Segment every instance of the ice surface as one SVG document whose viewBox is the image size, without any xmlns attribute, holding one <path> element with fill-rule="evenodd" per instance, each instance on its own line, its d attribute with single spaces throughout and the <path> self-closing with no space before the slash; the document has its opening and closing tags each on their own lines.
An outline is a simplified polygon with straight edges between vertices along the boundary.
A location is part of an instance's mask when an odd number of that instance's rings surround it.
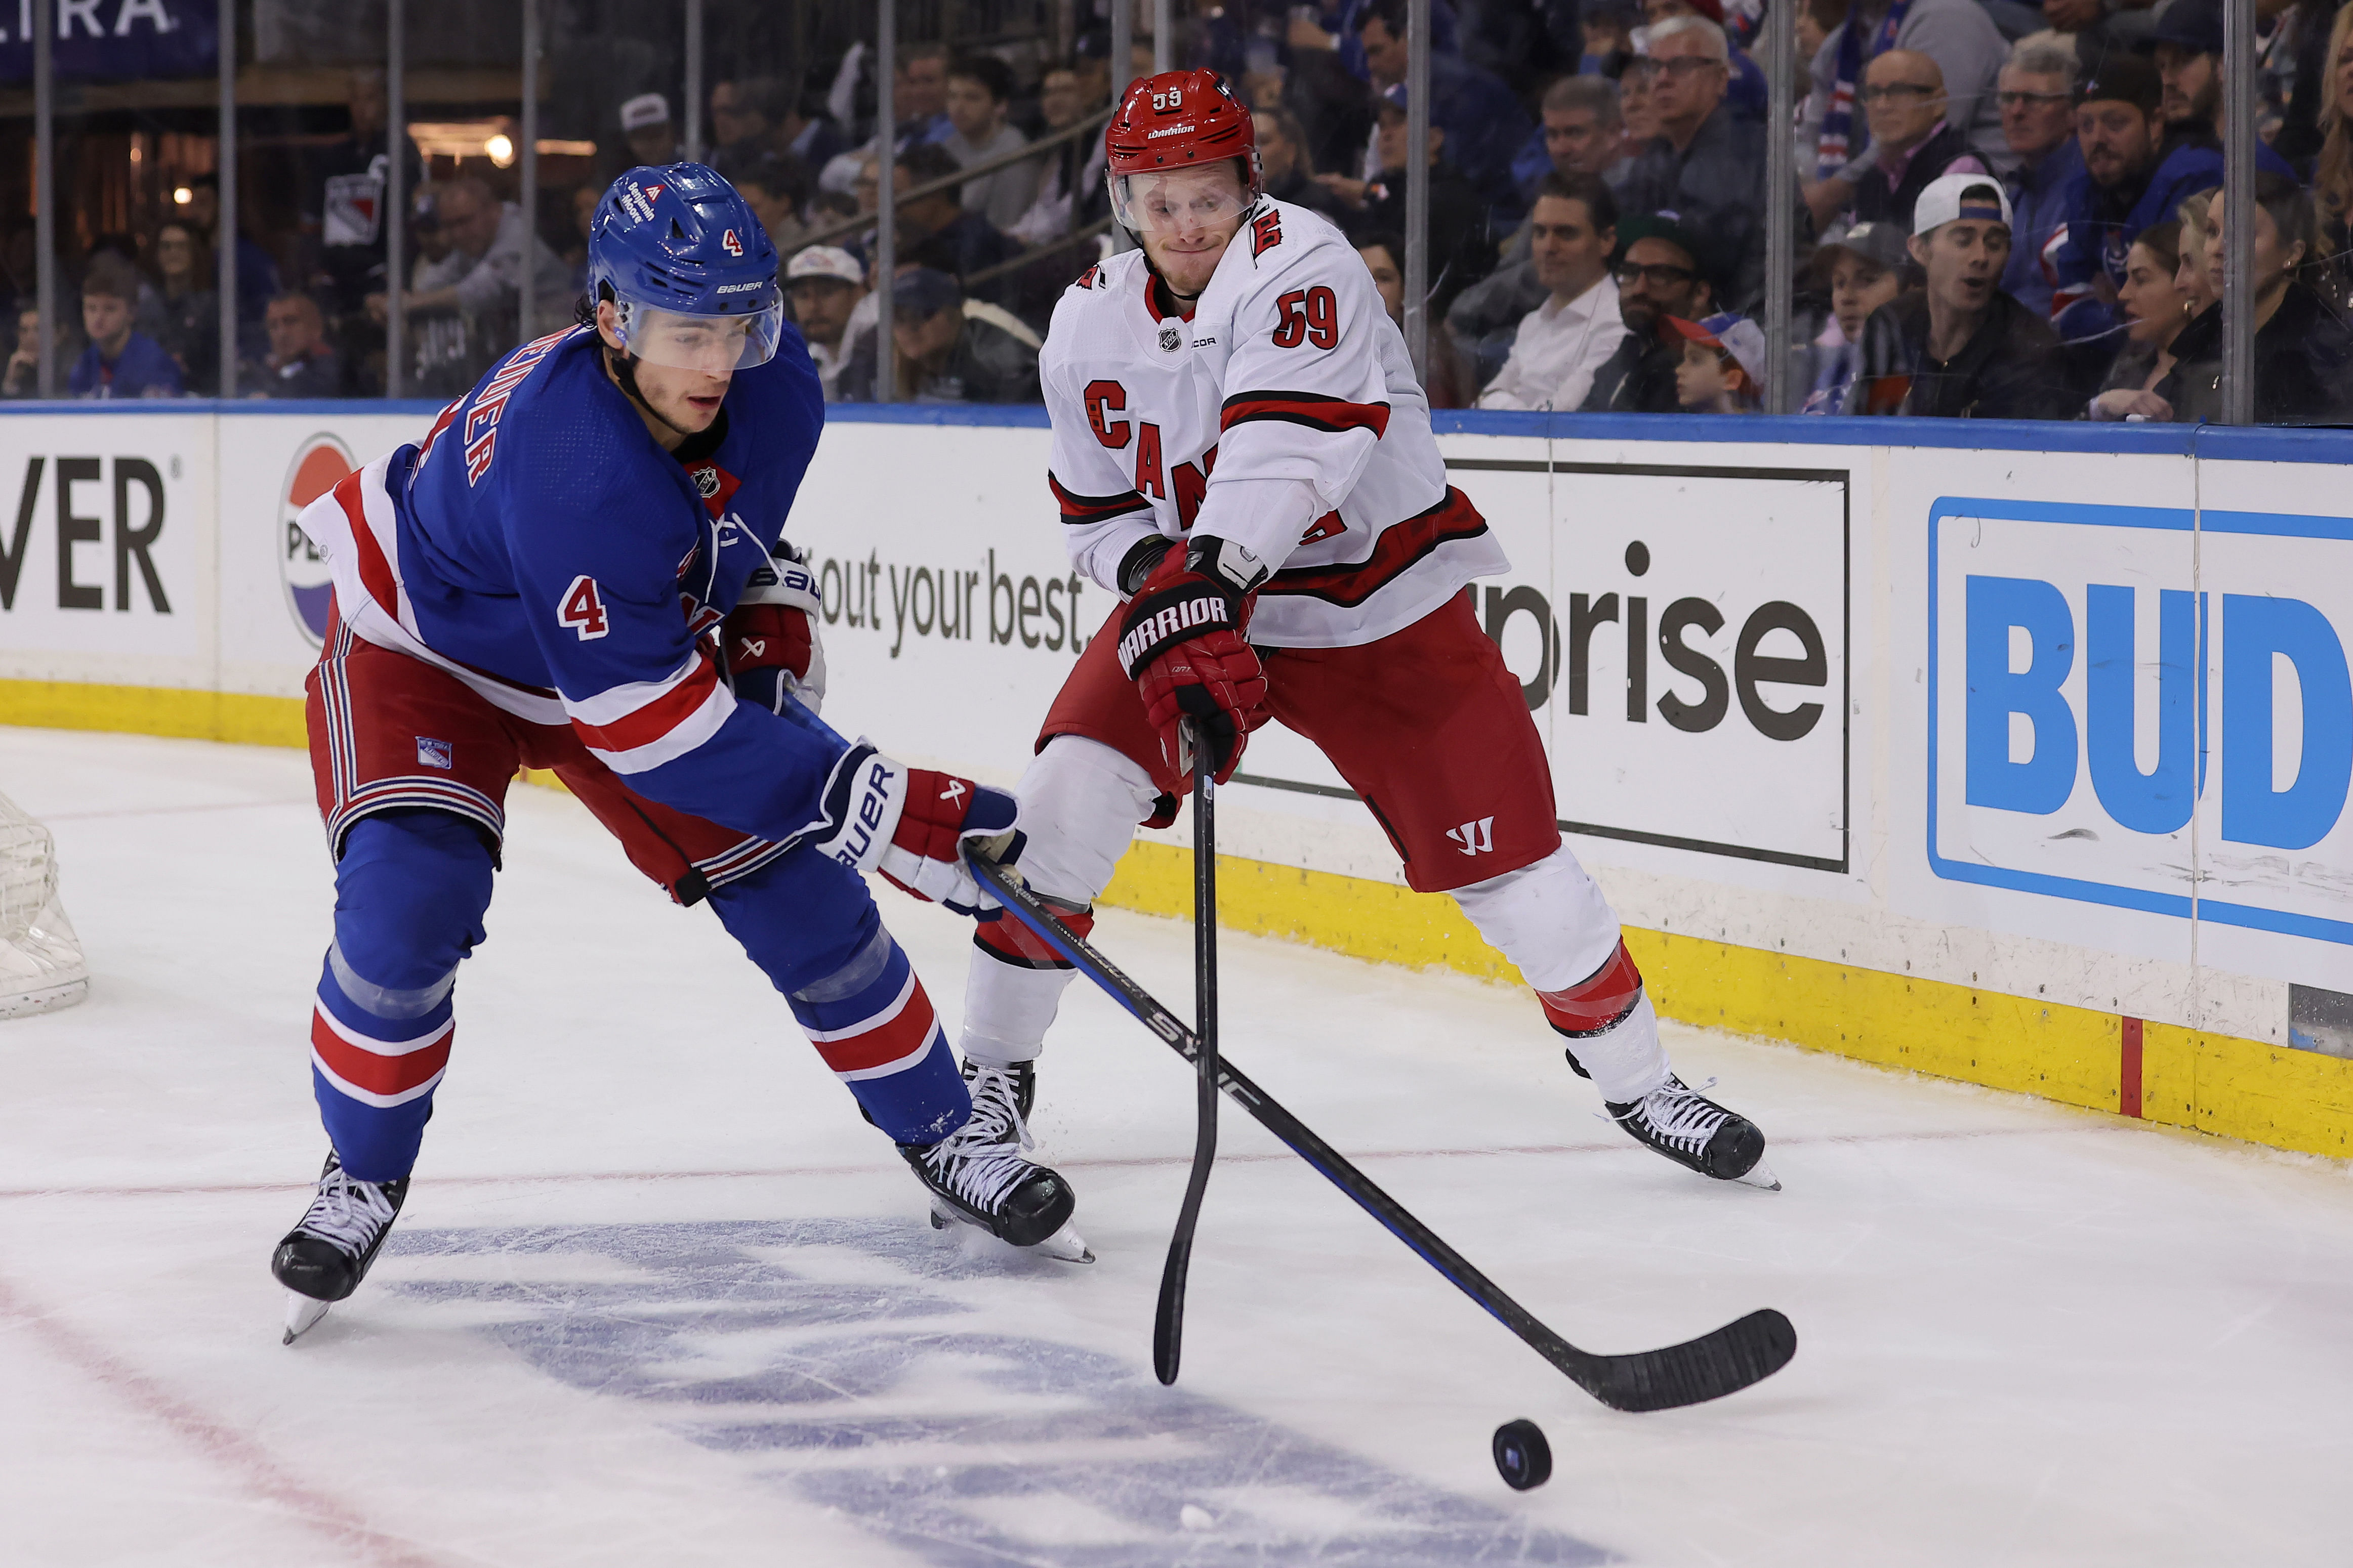
<svg viewBox="0 0 2353 1568">
<path fill-rule="evenodd" d="M 0 1026 L 0 1563 L 16 1564 L 1349 1564 L 2342 1563 L 2353 1386 L 2353 1181 L 2343 1169 L 1669 1026 L 1679 1067 L 1767 1127 L 1783 1194 L 1714 1186 L 1637 1149 L 1601 1121 L 1525 1000 L 1506 990 L 1229 935 L 1225 946 L 1226 1047 L 1239 1063 L 1557 1331 L 1598 1351 L 1657 1346 L 1771 1304 L 1798 1323 L 1799 1359 L 1768 1384 L 1710 1406 L 1631 1416 L 1595 1405 L 1230 1107 L 1194 1259 L 1183 1382 L 1162 1390 L 1148 1370 L 1154 1289 L 1193 1138 L 1185 1066 L 1082 982 L 1043 1064 L 1038 1132 L 1077 1188 L 1095 1267 L 1050 1265 L 926 1222 L 923 1198 L 708 913 L 670 908 L 568 799 L 519 787 L 490 941 L 463 974 L 454 1060 L 396 1243 L 364 1289 L 290 1349 L 267 1252 L 300 1212 L 322 1152 L 303 1042 L 332 890 L 301 755 L 150 739 L 0 730 L 0 787 L 50 824 L 94 980 L 84 1007 Z M 1109 911 L 1098 937 L 1144 984 L 1187 1008 L 1190 937 L 1184 925 Z M 884 888 L 882 906 L 946 1015 L 956 1010 L 968 931 Z M 1510 1493 L 1487 1457 L 1492 1428 L 1524 1415 L 1547 1430 L 1557 1468 L 1545 1489 Z"/>
</svg>

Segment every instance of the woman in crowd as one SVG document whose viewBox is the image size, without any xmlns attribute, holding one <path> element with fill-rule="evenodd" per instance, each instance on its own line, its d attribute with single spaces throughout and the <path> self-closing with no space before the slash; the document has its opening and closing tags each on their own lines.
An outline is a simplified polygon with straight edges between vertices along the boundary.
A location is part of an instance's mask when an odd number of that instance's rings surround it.
<svg viewBox="0 0 2353 1568">
<path fill-rule="evenodd" d="M 213 395 L 217 392 L 220 327 L 216 290 L 211 286 L 216 276 L 209 246 L 191 225 L 171 220 L 156 230 L 153 257 L 161 289 L 143 304 L 137 328 L 159 343 L 177 363 L 185 385 L 191 395 Z"/>
<path fill-rule="evenodd" d="M 2254 315 L 2253 418 L 2261 424 L 2331 424 L 2346 417 L 2348 374 L 2353 368 L 2353 342 L 2343 323 L 2304 279 L 2315 269 L 2316 226 L 2312 198 L 2288 176 L 2262 171 L 2248 217 L 2253 225 Z M 2221 310 L 2218 307 L 2200 314 L 2174 341 L 2175 370 L 2153 389 L 2173 407 L 2178 423 L 2220 422 L 2222 415 Z M 2205 258 L 2208 286 L 2219 295 L 2232 216 L 2221 192 L 2214 192 L 2207 207 Z"/>
<path fill-rule="evenodd" d="M 2321 68 L 2325 89 L 2317 119 L 2322 139 L 2313 178 L 2319 244 L 2314 287 L 2341 313 L 2353 306 L 2353 237 L 2348 234 L 2348 220 L 2353 220 L 2353 5 L 2337 11 L 2328 37 Z"/>
<path fill-rule="evenodd" d="M 2207 270 L 2208 207 L 2218 192 L 2207 191 L 2186 197 L 2179 206 L 2176 288 L 2189 302 L 2187 315 L 2193 321 L 2216 303 L 2218 297 Z"/>
<path fill-rule="evenodd" d="M 2173 373 L 2176 361 L 2170 350 L 2189 321 L 2197 304 L 2180 287 L 2183 225 L 2171 221 L 2145 229 L 2128 251 L 2126 280 L 2118 298 L 2128 318 L 2127 341 L 2098 393 L 2087 405 L 2087 417 L 2102 421 L 2133 418 L 2165 421 L 2172 419 L 2172 406 L 2153 389 Z"/>
</svg>

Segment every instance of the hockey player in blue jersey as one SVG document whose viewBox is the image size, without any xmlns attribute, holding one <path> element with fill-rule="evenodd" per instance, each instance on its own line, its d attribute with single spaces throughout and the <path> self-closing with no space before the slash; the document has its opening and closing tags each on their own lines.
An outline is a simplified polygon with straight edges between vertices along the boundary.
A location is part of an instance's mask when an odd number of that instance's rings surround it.
<svg viewBox="0 0 2353 1568">
<path fill-rule="evenodd" d="M 872 1122 L 895 1142 L 933 1195 L 935 1224 L 961 1218 L 1016 1244 L 1081 1258 L 1067 1183 L 1025 1157 L 1024 1110 L 1003 1071 L 960 1070 L 922 985 L 882 923 L 860 872 L 877 869 L 915 896 L 993 919 L 958 852 L 969 839 L 1008 859 L 1020 845 L 1014 797 L 845 742 L 815 716 L 824 688 L 812 583 L 780 536 L 823 423 L 820 384 L 797 333 L 783 321 L 776 253 L 751 207 L 711 169 L 685 163 L 624 174 L 596 210 L 580 323 L 518 348 L 438 418 L 424 439 L 372 462 L 305 510 L 300 521 L 332 570 L 337 614 L 308 689 L 308 733 L 338 893 L 311 1026 L 313 1087 L 332 1147 L 313 1203 L 273 1254 L 273 1273 L 290 1291 L 289 1341 L 361 1282 L 398 1213 L 453 1039 L 456 969 L 480 941 L 500 855 L 504 790 L 519 766 L 551 768 L 681 905 L 708 900 Z"/>
</svg>

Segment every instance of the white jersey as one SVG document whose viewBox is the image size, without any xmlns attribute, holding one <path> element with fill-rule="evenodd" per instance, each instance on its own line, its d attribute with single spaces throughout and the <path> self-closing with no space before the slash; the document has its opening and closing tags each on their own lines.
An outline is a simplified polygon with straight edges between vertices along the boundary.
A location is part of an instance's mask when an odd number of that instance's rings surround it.
<svg viewBox="0 0 2353 1568">
<path fill-rule="evenodd" d="M 1128 251 L 1090 269 L 1063 292 L 1041 356 L 1040 374 L 1053 432 L 1050 484 L 1060 503 L 1070 554 L 1078 570 L 1116 595 L 1121 561 L 1155 531 L 1174 541 L 1194 531 L 1232 540 L 1273 572 L 1260 593 L 1248 636 L 1269 647 L 1355 647 L 1387 636 L 1427 616 L 1474 578 L 1505 572 L 1509 563 L 1481 516 L 1450 486 L 1431 432 L 1426 397 L 1362 259 L 1329 221 L 1305 208 L 1262 200 L 1228 247 L 1190 321 L 1159 312 L 1142 251 Z"/>
</svg>

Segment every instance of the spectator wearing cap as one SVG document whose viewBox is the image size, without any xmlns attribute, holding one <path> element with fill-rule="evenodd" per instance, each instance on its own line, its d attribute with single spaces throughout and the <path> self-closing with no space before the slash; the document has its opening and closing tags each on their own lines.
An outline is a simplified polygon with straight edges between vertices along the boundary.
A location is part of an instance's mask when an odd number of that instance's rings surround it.
<svg viewBox="0 0 2353 1568">
<path fill-rule="evenodd" d="M 681 156 L 666 98 L 659 92 L 647 92 L 625 100 L 619 107 L 619 121 L 633 166 L 667 166 Z"/>
<path fill-rule="evenodd" d="M 900 276 L 893 289 L 893 341 L 898 400 L 923 403 L 1018 404 L 1041 402 L 1038 363 L 1042 341 L 1027 324 L 999 306 L 966 297 L 954 278 L 934 268 L 918 268 Z M 871 385 L 872 336 L 861 337 L 850 365 L 843 374 L 845 384 L 855 392 Z"/>
<path fill-rule="evenodd" d="M 1687 413 L 1742 414 L 1757 412 L 1760 405 L 1766 347 L 1762 330 L 1754 322 L 1729 311 L 1695 322 L 1672 316 L 1664 321 L 1664 337 L 1682 345 L 1675 375 L 1679 408 Z"/>
<path fill-rule="evenodd" d="M 1485 198 L 1444 154 L 1449 142 L 1445 128 L 1432 120 L 1423 154 L 1430 170 L 1428 184 L 1431 309 L 1441 316 L 1463 289 L 1493 269 L 1496 251 L 1489 239 L 1489 206 Z M 1406 234 L 1407 174 L 1411 153 L 1406 89 L 1400 84 L 1382 94 L 1374 146 L 1381 172 L 1372 180 L 1361 182 L 1333 174 L 1317 176 L 1335 204 L 1343 228 L 1353 234 L 1374 228 Z"/>
<path fill-rule="evenodd" d="M 1737 303 L 1762 292 L 1765 259 L 1763 213 L 1766 136 L 1724 103 L 1728 79 L 1728 46 L 1723 28 L 1698 16 L 1676 16 L 1651 28 L 1647 48 L 1656 68 L 1651 93 L 1662 132 L 1641 152 L 1619 195 L 1621 206 L 1632 212 L 1675 212 L 1694 232 L 1704 234 L 1730 266 L 1729 299 Z"/>
<path fill-rule="evenodd" d="M 1814 343 L 1817 368 L 1814 384 L 1799 411 L 1810 415 L 1848 415 L 1860 413 L 1862 350 L 1866 322 L 1874 311 L 1901 296 L 1915 273 L 1905 231 L 1891 222 L 1856 225 L 1819 247 L 1813 260 L 1816 287 L 1831 300 L 1831 319 Z"/>
<path fill-rule="evenodd" d="M 1680 408 L 1675 375 L 1682 348 L 1662 337 L 1663 321 L 1671 316 L 1696 321 L 1713 313 L 1716 296 L 1713 281 L 1703 268 L 1701 242 L 1672 214 L 1622 215 L 1617 226 L 1619 249 L 1613 263 L 1620 320 L 1628 334 L 1595 374 L 1582 410 L 1671 413 Z"/>
<path fill-rule="evenodd" d="M 2001 135 L 1994 87 L 2009 46 L 1978 0 L 1857 0 L 1844 22 L 1832 30 L 1812 58 L 1810 89 L 1799 132 L 1799 148 L 1812 147 L 1812 180 L 1858 182 L 1871 166 L 1863 122 L 1858 112 L 1866 66 L 1892 47 L 1924 53 L 1937 63 L 1949 101 L 1948 113 L 1975 153 L 1997 170 L 2008 168 L 2009 157 Z"/>
<path fill-rule="evenodd" d="M 1611 359 L 1627 332 L 1609 264 L 1616 245 L 1616 205 L 1606 184 L 1591 174 L 1564 175 L 1555 173 L 1540 184 L 1530 216 L 1534 272 L 1549 292 L 1546 300 L 1521 321 L 1505 364 L 1477 399 L 1481 408 L 1571 410 L 1581 405 L 1591 390 L 1596 372 Z"/>
<path fill-rule="evenodd" d="M 1727 31 L 1728 73 L 1725 100 L 1742 117 L 1761 121 L 1767 118 L 1770 90 L 1763 70 L 1746 52 L 1732 41 L 1721 0 L 1643 0 L 1644 19 L 1650 27 L 1674 16 L 1697 16 Z"/>
<path fill-rule="evenodd" d="M 1502 79 L 1443 50 L 1434 49 L 1430 62 L 1430 119 L 1433 128 L 1443 128 L 1451 162 L 1483 199 L 1511 206 L 1517 203 L 1509 181 L 1513 155 L 1526 140 L 1532 126 L 1516 96 Z M 1407 22 L 1408 0 L 1365 0 L 1356 26 L 1370 82 L 1380 93 L 1404 87 L 1408 68 Z"/>
<path fill-rule="evenodd" d="M 134 269 L 118 258 L 105 254 L 93 261 L 81 287 L 81 316 L 90 344 L 71 368 L 67 381 L 70 396 L 100 400 L 182 396 L 183 384 L 177 364 L 160 344 L 132 326 L 142 282 Z"/>
<path fill-rule="evenodd" d="M 1027 146 L 1028 139 L 1006 120 L 1015 84 L 1011 68 L 993 55 L 977 54 L 957 58 L 948 68 L 944 102 L 953 132 L 939 143 L 965 168 Z M 1018 163 L 965 181 L 960 198 L 965 209 L 981 214 L 996 229 L 1009 229 L 1021 220 L 1036 195 L 1039 174 L 1035 160 Z"/>
<path fill-rule="evenodd" d="M 2219 160 L 2221 144 L 2216 127 L 2221 107 L 2224 38 L 2222 0 L 2172 0 L 2158 16 L 2153 32 L 2139 47 L 2153 56 L 2160 82 L 2165 136 L 2161 156 L 2168 157 L 2188 147 L 2211 152 Z M 2259 139 L 2255 149 L 2258 168 L 2293 178 L 2296 172 L 2265 140 Z"/>
<path fill-rule="evenodd" d="M 271 302 L 264 318 L 270 349 L 259 363 L 248 363 L 240 374 L 248 396 L 278 399 L 323 399 L 342 395 L 342 361 L 327 339 L 324 321 L 317 301 L 308 294 L 289 291 Z"/>
<path fill-rule="evenodd" d="M 2019 161 L 2005 179 L 2014 217 L 2013 246 L 2002 279 L 2002 289 L 2045 316 L 2050 313 L 2053 286 L 2044 260 L 2044 249 L 2064 230 L 2066 190 L 2084 166 L 2075 131 L 2075 89 L 2078 72 L 2074 53 L 2053 43 L 2030 39 L 2017 44 L 2000 75 L 1997 97 L 2007 149 Z"/>
<path fill-rule="evenodd" d="M 1920 195 L 1908 251 L 1925 273 L 1925 287 L 1879 308 L 1864 325 L 1864 412 L 1940 417 L 2058 418 L 2073 414 L 2078 399 L 2065 379 L 2057 335 L 2046 321 L 2000 290 L 1998 283 L 2010 248 L 2011 214 L 2006 194 L 1996 180 L 1984 174 L 1949 174 L 1934 183 Z"/>
<path fill-rule="evenodd" d="M 844 400 L 839 380 L 849 355 L 849 330 L 853 313 L 867 293 L 863 271 L 856 258 L 844 249 L 828 246 L 812 246 L 794 255 L 786 268 L 786 293 L 828 402 Z"/>
<path fill-rule="evenodd" d="M 967 209 L 961 201 L 960 183 L 913 199 L 901 198 L 897 205 L 898 262 L 938 270 L 961 280 L 1020 257 L 1022 245 L 996 229 L 982 213 Z M 910 147 L 896 159 L 896 190 L 906 193 L 928 183 L 955 177 L 960 168 L 945 146 L 927 143 Z M 1015 279 L 1001 275 L 972 290 L 993 302 L 1005 303 L 1014 296 Z"/>
</svg>

